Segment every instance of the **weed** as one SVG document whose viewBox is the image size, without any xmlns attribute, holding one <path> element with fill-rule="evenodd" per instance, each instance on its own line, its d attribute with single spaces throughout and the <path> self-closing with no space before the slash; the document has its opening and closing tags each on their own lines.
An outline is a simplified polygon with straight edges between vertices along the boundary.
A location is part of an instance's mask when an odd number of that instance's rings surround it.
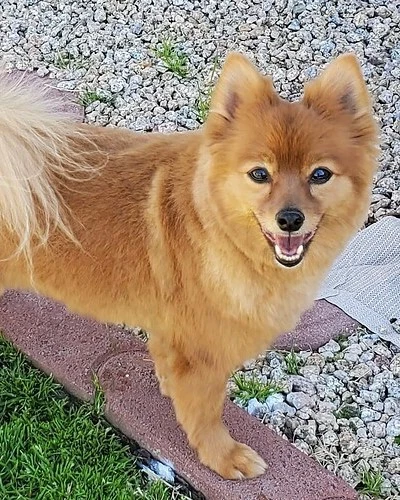
<svg viewBox="0 0 400 500">
<path fill-rule="evenodd" d="M 250 399 L 255 398 L 261 402 L 266 400 L 269 395 L 281 392 L 282 388 L 277 384 L 273 382 L 267 383 L 262 383 L 255 377 L 246 377 L 242 374 L 234 374 L 233 379 L 236 385 L 232 392 L 233 396 L 239 400 L 243 405 L 247 405 Z"/>
<path fill-rule="evenodd" d="M 112 97 L 103 94 L 96 91 L 86 90 L 80 95 L 79 99 L 79 103 L 83 106 L 85 107 L 97 101 L 109 104 L 113 101 Z"/>
<path fill-rule="evenodd" d="M 199 96 L 195 103 L 195 111 L 198 119 L 200 123 L 204 123 L 208 115 L 210 104 L 212 91 L 212 87 L 217 69 L 220 65 L 218 58 L 215 58 L 213 64 L 211 74 L 208 82 L 204 91 L 199 91 Z"/>
<path fill-rule="evenodd" d="M 157 49 L 155 53 L 157 57 L 161 60 L 167 69 L 172 72 L 178 76 L 183 78 L 188 75 L 188 59 L 186 55 L 175 48 L 171 39 L 166 39 L 161 42 L 161 46 Z"/>
<path fill-rule="evenodd" d="M 348 419 L 361 416 L 360 415 L 360 410 L 357 406 L 348 404 L 349 405 L 344 405 L 341 407 L 335 412 L 334 413 L 337 419 Z"/>
<path fill-rule="evenodd" d="M 346 335 L 340 334 L 335 340 L 339 345 L 342 351 L 343 349 L 344 351 L 345 346 L 346 348 L 348 344 L 348 339 Z"/>
<path fill-rule="evenodd" d="M 361 479 L 359 484 L 357 487 L 358 490 L 363 493 L 369 495 L 373 497 L 381 497 L 382 493 L 381 488 L 382 490 L 382 485 L 384 480 L 383 476 L 379 472 L 369 471 L 363 471 L 361 475 Z"/>
<path fill-rule="evenodd" d="M 302 359 L 292 350 L 289 354 L 287 354 L 285 358 L 286 368 L 287 373 L 291 375 L 295 375 L 299 374 L 299 370 L 301 366 L 303 366 L 304 363 Z"/>
<path fill-rule="evenodd" d="M 202 123 L 204 123 L 207 117 L 209 111 L 211 96 L 211 91 L 209 90 L 206 95 L 202 95 L 197 98 L 195 105 L 195 110 L 198 120 Z"/>
<path fill-rule="evenodd" d="M 62 51 L 58 51 L 55 57 L 54 62 L 55 66 L 61 69 L 77 69 L 84 68 L 88 66 L 88 61 L 81 57 L 77 57 L 72 54 L 66 50 Z"/>
<path fill-rule="evenodd" d="M 94 374 L 92 380 L 94 389 L 94 393 L 93 404 L 92 409 L 95 416 L 100 418 L 100 417 L 104 416 L 105 400 L 105 396 L 104 391 L 96 374 Z"/>
</svg>

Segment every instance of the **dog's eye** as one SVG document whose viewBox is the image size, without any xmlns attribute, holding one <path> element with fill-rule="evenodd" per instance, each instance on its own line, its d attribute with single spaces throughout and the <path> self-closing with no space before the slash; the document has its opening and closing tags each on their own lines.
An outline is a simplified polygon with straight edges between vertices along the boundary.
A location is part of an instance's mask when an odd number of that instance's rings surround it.
<svg viewBox="0 0 400 500">
<path fill-rule="evenodd" d="M 313 171 L 310 177 L 310 182 L 314 184 L 322 184 L 327 182 L 332 176 L 332 174 L 328 169 L 320 167 Z"/>
<path fill-rule="evenodd" d="M 269 182 L 270 178 L 269 174 L 266 168 L 258 167 L 248 172 L 249 177 L 255 182 L 260 183 L 264 183 Z"/>
</svg>

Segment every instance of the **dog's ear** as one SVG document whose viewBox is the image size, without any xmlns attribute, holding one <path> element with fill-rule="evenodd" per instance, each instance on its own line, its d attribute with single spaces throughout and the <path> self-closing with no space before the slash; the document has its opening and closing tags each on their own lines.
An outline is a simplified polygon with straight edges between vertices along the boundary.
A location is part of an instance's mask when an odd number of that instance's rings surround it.
<svg viewBox="0 0 400 500">
<path fill-rule="evenodd" d="M 337 110 L 345 111 L 354 115 L 359 115 L 371 111 L 371 104 L 368 91 L 365 83 L 359 63 L 355 55 L 348 53 L 340 56 L 330 64 L 320 76 L 306 85 L 304 94 L 303 103 L 307 106 L 315 109 L 319 112 L 324 114 L 339 111 Z"/>
<path fill-rule="evenodd" d="M 228 121 L 232 121 L 235 117 L 240 104 L 248 98 L 253 98 L 260 95 L 260 93 L 265 94 L 265 99 L 268 100 L 269 94 L 275 94 L 271 81 L 261 75 L 255 66 L 243 55 L 236 52 L 231 52 L 227 57 L 222 69 L 222 71 L 212 96 L 210 107 L 210 113 L 220 115 Z"/>
</svg>

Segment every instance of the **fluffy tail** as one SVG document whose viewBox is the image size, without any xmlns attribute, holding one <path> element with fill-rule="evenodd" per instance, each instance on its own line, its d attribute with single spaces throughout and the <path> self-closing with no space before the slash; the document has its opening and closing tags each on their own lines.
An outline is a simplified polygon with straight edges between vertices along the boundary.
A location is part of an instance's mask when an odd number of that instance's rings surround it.
<svg viewBox="0 0 400 500">
<path fill-rule="evenodd" d="M 74 178 L 77 172 L 94 170 L 83 158 L 82 150 L 84 145 L 83 128 L 74 123 L 68 115 L 60 111 L 61 102 L 49 96 L 49 90 L 32 83 L 24 83 L 23 78 L 16 79 L 6 74 L 0 74 L 0 227 L 4 225 L 16 235 L 17 243 L 14 256 L 23 252 L 30 261 L 31 245 L 45 243 L 52 228 L 58 227 L 73 239 L 65 214 L 66 210 L 55 185 L 55 179 Z"/>
</svg>

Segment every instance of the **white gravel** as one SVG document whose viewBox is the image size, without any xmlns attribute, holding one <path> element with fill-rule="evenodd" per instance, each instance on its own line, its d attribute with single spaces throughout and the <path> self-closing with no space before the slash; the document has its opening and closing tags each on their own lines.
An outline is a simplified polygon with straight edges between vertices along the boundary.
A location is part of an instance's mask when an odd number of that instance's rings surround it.
<svg viewBox="0 0 400 500">
<path fill-rule="evenodd" d="M 382 128 L 381 169 L 376 178 L 369 222 L 373 222 L 386 214 L 400 214 L 400 0 L 349 0 L 345 2 L 322 0 L 162 0 L 101 1 L 64 0 L 58 1 L 0 0 L 0 55 L 6 68 L 35 69 L 39 75 L 57 79 L 59 88 L 76 92 L 78 97 L 86 102 L 86 120 L 97 124 L 124 126 L 140 131 L 165 131 L 195 129 L 200 125 L 198 99 L 205 100 L 219 70 L 219 66 L 228 51 L 239 50 L 248 54 L 263 71 L 272 75 L 277 89 L 285 97 L 292 99 L 299 97 L 305 81 L 315 76 L 328 61 L 343 52 L 354 51 L 359 56 L 367 82 L 375 101 L 375 110 Z M 286 374 L 284 356 L 274 352 L 255 363 L 253 371 L 260 379 L 285 379 L 287 392 L 272 396 L 268 401 L 250 401 L 250 410 L 290 439 L 301 449 L 354 485 L 359 482 L 361 470 L 369 469 L 383 473 L 382 498 L 400 498 L 400 447 L 394 443 L 400 432 L 400 355 L 375 336 L 361 332 L 340 343 L 332 341 L 317 353 L 300 353 L 304 363 L 298 375 L 290 377 Z M 187 58 L 188 76 L 180 77 L 168 70 L 156 54 L 167 38 L 171 39 L 173 47 Z M 342 408 L 349 418 L 338 417 Z"/>
<path fill-rule="evenodd" d="M 347 338 L 339 337 L 338 341 L 332 340 L 315 352 L 305 351 L 297 354 L 272 351 L 247 364 L 241 373 L 250 380 L 254 377 L 267 383 L 274 381 L 279 390 L 262 401 L 252 398 L 244 406 L 239 397 L 235 401 L 302 450 L 331 471 L 339 475 L 354 487 L 362 488 L 362 474 L 366 471 L 382 476 L 381 494 L 374 498 L 388 499 L 400 499 L 400 349 L 386 343 L 376 335 L 360 329 Z M 297 358 L 297 374 L 290 373 L 290 358 Z M 232 381 L 231 390 L 236 386 Z"/>
<path fill-rule="evenodd" d="M 360 58 L 369 87 L 375 99 L 375 109 L 382 126 L 382 142 L 381 171 L 377 176 L 370 218 L 370 223 L 386 214 L 400 214 L 400 29 L 400 5 L 398 0 L 380 0 L 335 2 L 324 0 L 191 0 L 82 1 L 78 0 L 45 1 L 29 0 L 2 0 L 0 4 L 0 53 L 7 67 L 37 69 L 39 74 L 59 78 L 59 88 L 78 91 L 81 96 L 89 89 L 101 95 L 104 102 L 95 102 L 87 106 L 87 120 L 104 125 L 110 124 L 130 127 L 136 130 L 170 130 L 192 129 L 199 126 L 196 99 L 204 97 L 215 76 L 214 66 L 220 64 L 228 50 L 239 50 L 248 54 L 264 72 L 273 75 L 277 89 L 286 97 L 295 98 L 300 95 L 304 81 L 315 76 L 327 61 L 346 51 L 355 51 Z M 181 79 L 166 69 L 155 53 L 165 38 L 170 38 L 175 48 L 188 57 L 188 76 Z"/>
</svg>

